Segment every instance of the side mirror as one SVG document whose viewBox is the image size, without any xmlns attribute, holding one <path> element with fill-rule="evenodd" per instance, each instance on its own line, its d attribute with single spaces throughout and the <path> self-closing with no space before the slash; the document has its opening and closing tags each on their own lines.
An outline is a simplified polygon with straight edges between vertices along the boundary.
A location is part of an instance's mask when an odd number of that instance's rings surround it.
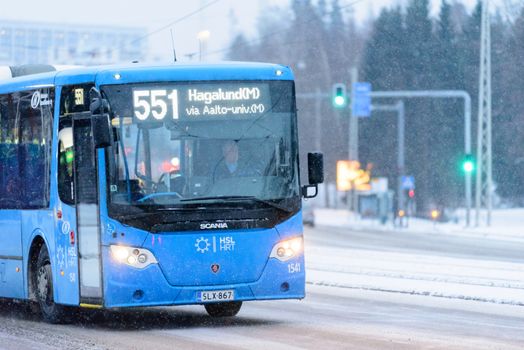
<svg viewBox="0 0 524 350">
<path fill-rule="evenodd" d="M 323 183 L 324 179 L 323 160 L 323 153 L 308 153 L 308 171 L 309 185 L 303 186 L 302 190 L 302 194 L 304 198 L 313 198 L 317 196 L 318 192 L 318 184 Z"/>
<path fill-rule="evenodd" d="M 92 127 L 93 139 L 95 148 L 106 148 L 111 146 L 111 132 L 110 119 L 109 114 L 106 113 L 102 114 L 92 115 L 91 119 L 92 123 Z"/>
<path fill-rule="evenodd" d="M 323 160 L 323 153 L 308 153 L 308 173 L 309 183 L 313 185 L 317 185 L 318 184 L 323 183 L 324 179 Z"/>
<path fill-rule="evenodd" d="M 90 107 L 93 137 L 95 148 L 106 148 L 112 145 L 111 135 L 112 129 L 110 123 L 109 110 L 110 110 L 108 101 L 103 98 L 99 90 L 92 86 L 89 93 L 90 95 Z"/>
</svg>

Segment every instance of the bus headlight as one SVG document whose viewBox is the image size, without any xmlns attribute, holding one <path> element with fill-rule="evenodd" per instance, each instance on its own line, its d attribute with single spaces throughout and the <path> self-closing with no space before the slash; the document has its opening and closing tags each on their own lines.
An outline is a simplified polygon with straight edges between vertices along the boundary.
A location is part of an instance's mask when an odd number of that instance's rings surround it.
<svg viewBox="0 0 524 350">
<path fill-rule="evenodd" d="M 301 254 L 303 249 L 303 237 L 297 237 L 292 239 L 291 239 L 280 242 L 274 246 L 271 252 L 270 257 L 275 258 L 281 261 L 286 261 Z"/>
<path fill-rule="evenodd" d="M 156 259 L 152 253 L 147 249 L 131 247 L 116 245 L 111 245 L 110 248 L 111 253 L 114 260 L 120 263 L 126 264 L 133 267 L 140 268 L 145 268 L 151 264 L 158 263 Z"/>
</svg>

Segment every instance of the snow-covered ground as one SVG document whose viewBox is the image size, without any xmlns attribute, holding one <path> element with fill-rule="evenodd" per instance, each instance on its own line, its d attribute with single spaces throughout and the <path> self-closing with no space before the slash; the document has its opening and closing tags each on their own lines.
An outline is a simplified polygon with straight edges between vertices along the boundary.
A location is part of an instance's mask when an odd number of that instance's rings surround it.
<svg viewBox="0 0 524 350">
<path fill-rule="evenodd" d="M 458 299 L 465 299 L 524 306 L 524 264 L 454 258 L 449 258 L 440 256 L 365 250 L 318 247 L 310 247 L 306 245 L 307 267 L 307 280 L 309 284 L 412 294 L 434 296 Z"/>
<path fill-rule="evenodd" d="M 320 209 L 315 209 L 315 220 L 316 224 L 321 225 L 345 227 L 350 227 L 354 229 L 362 229 L 371 228 L 374 230 L 381 230 L 388 231 L 395 230 L 421 232 L 429 232 L 438 234 L 459 235 L 475 237 L 488 237 L 494 239 L 500 238 L 524 241 L 524 208 L 494 210 L 492 216 L 492 222 L 490 227 L 485 225 L 485 213 L 481 217 L 481 224 L 477 227 L 474 226 L 475 218 L 475 212 L 471 211 L 471 219 L 472 223 L 471 227 L 465 227 L 464 212 L 459 212 L 458 223 L 443 223 L 414 218 L 409 218 L 408 227 L 394 227 L 391 221 L 384 225 L 380 224 L 377 220 L 361 219 L 353 213 L 346 210 L 338 209 Z"/>
<path fill-rule="evenodd" d="M 336 287 L 432 296 L 456 299 L 474 300 L 502 304 L 508 304 L 524 306 L 524 262 L 505 262 L 487 258 L 481 255 L 472 257 L 455 257 L 429 251 L 425 252 L 394 251 L 377 245 L 377 249 L 340 248 L 342 241 L 338 245 L 336 241 L 328 246 L 316 244 L 308 240 L 306 234 L 307 282 L 311 285 L 323 285 Z M 344 227 L 360 230 L 383 231 L 394 235 L 398 230 L 447 235 L 459 235 L 482 240 L 486 237 L 524 242 L 524 233 L 522 228 L 524 220 L 524 209 L 496 211 L 492 227 L 464 228 L 456 224 L 436 224 L 422 220 L 411 220 L 409 228 L 395 228 L 391 225 L 384 226 L 372 221 L 361 221 L 343 210 L 316 209 L 316 223 L 320 225 Z M 328 229 L 320 227 L 319 230 Z"/>
</svg>

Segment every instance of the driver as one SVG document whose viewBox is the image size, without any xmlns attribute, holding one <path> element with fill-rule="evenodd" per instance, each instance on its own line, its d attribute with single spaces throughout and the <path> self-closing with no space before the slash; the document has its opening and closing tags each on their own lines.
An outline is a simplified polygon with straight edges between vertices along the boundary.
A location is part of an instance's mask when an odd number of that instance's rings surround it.
<svg viewBox="0 0 524 350">
<path fill-rule="evenodd" d="M 239 149 L 238 142 L 233 140 L 227 140 L 222 146 L 222 157 L 216 166 L 214 172 L 214 178 L 220 179 L 223 178 L 250 176 L 260 176 L 262 172 L 259 168 L 251 164 L 239 161 L 240 152 Z"/>
<path fill-rule="evenodd" d="M 222 146 L 222 157 L 216 166 L 214 172 L 213 177 L 217 179 L 221 179 L 240 176 L 249 176 L 254 175 L 255 171 L 250 171 L 245 165 L 244 163 L 239 162 L 239 151 L 238 142 L 233 140 L 227 140 Z"/>
</svg>

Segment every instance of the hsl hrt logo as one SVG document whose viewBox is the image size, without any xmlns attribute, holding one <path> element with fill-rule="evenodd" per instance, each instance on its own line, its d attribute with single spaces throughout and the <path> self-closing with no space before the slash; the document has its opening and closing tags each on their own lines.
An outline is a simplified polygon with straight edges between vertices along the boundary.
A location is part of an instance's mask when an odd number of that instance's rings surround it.
<svg viewBox="0 0 524 350">
<path fill-rule="evenodd" d="M 209 251 L 209 248 L 211 245 L 208 240 L 207 238 L 201 237 L 197 239 L 195 245 L 197 252 L 204 253 L 207 251 Z"/>
</svg>

